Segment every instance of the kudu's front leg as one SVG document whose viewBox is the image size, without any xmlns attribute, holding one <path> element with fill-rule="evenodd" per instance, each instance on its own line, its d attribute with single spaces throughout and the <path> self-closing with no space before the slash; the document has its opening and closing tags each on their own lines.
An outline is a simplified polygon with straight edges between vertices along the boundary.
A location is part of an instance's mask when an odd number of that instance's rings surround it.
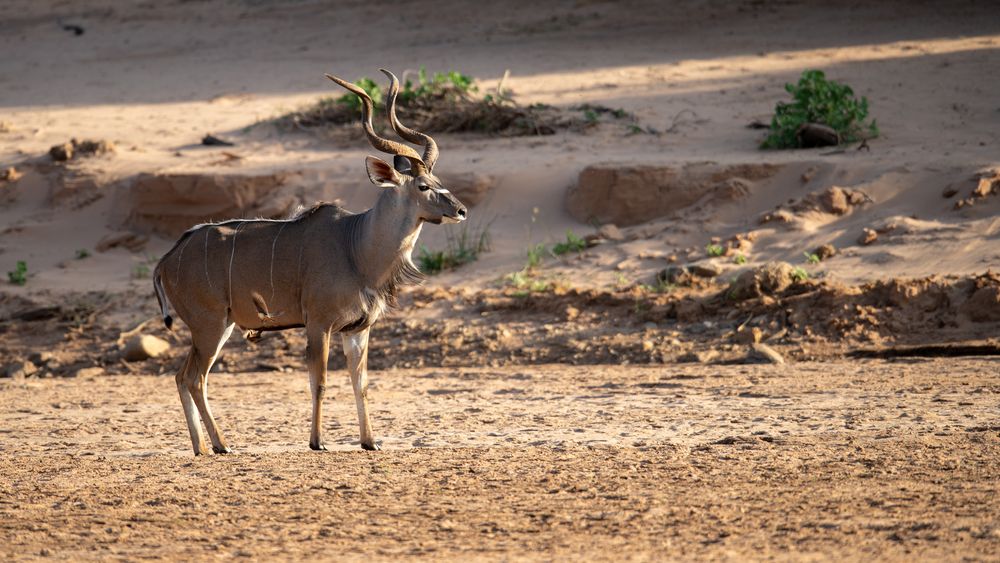
<svg viewBox="0 0 1000 563">
<path fill-rule="evenodd" d="M 309 445 L 312 450 L 327 450 L 322 440 L 321 434 L 322 416 L 322 405 L 325 394 L 327 379 L 327 367 L 330 343 L 330 327 L 307 327 L 307 361 L 310 374 L 310 387 L 312 399 L 312 420 Z"/>
<path fill-rule="evenodd" d="M 368 450 L 380 450 L 379 445 L 375 443 L 368 411 L 367 398 L 368 385 L 367 370 L 367 357 L 369 334 L 369 329 L 357 333 L 342 335 L 343 345 L 357 406 L 360 430 L 360 442 L 363 449 Z"/>
</svg>

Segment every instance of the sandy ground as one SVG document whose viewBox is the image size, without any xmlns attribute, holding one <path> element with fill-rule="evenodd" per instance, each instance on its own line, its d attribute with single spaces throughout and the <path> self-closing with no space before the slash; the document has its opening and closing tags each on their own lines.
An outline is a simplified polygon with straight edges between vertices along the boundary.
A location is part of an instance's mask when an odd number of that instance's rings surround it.
<svg viewBox="0 0 1000 563">
<path fill-rule="evenodd" d="M 13 0 L 0 6 L 0 172 L 14 166 L 24 177 L 0 183 L 0 275 L 27 261 L 27 284 L 0 288 L 0 369 L 46 351 L 37 373 L 26 379 L 0 379 L 0 559 L 253 559 L 630 560 L 996 560 L 999 551 L 1000 365 L 994 357 L 848 362 L 844 354 L 862 347 L 976 341 L 996 353 L 1000 321 L 1000 234 L 1000 193 L 956 210 L 981 175 L 999 174 L 1000 13 L 992 2 L 683 1 L 423 2 L 217 0 L 138 2 Z M 272 119 L 336 92 L 321 75 L 328 71 L 349 79 L 420 68 L 474 75 L 485 92 L 505 74 L 518 102 L 567 106 L 585 101 L 625 109 L 659 134 L 625 135 L 615 126 L 522 139 L 442 134 L 440 172 L 489 174 L 491 194 L 472 210 L 472 226 L 489 225 L 493 248 L 475 263 L 431 279 L 373 332 L 373 414 L 383 452 L 360 451 L 351 389 L 339 371 L 328 391 L 325 453 L 308 452 L 308 395 L 299 334 L 271 335 L 258 346 L 230 343 L 211 378 L 213 408 L 236 454 L 193 459 L 172 375 L 182 359 L 186 336 L 143 325 L 174 344 L 170 353 L 145 363 L 125 364 L 116 338 L 157 314 L 147 273 L 174 241 L 133 220 L 131 198 L 140 174 L 192 174 L 204 179 L 287 175 L 278 193 L 304 202 L 339 199 L 351 210 L 364 210 L 376 197 L 361 165 L 368 146 L 275 128 Z M 525 265 L 527 247 L 594 230 L 566 212 L 566 193 L 585 167 L 599 163 L 772 170 L 731 199 L 711 200 L 623 230 L 624 239 L 559 258 L 548 256 L 532 275 L 551 287 L 542 295 L 520 295 L 501 280 Z M 816 67 L 868 97 L 882 133 L 866 150 L 760 151 L 750 121 L 767 121 L 787 82 Z M 780 292 L 733 303 L 725 289 L 742 270 L 776 259 L 804 268 L 811 279 Z M 837 186 L 862 191 L 871 201 L 838 215 L 809 208 L 784 222 L 760 223 L 761 216 Z M 723 273 L 688 288 L 643 289 L 664 266 L 693 262 L 717 266 Z M 71 138 L 111 140 L 115 153 L 57 164 L 46 154 Z M 748 366 L 743 328 L 759 330 L 790 364 Z M 707 242 L 752 236 L 746 265 L 704 257 Z M 131 249 L 96 250 L 102 238 L 125 229 L 150 238 Z M 424 228 L 420 243 L 439 250 L 459 229 Z M 802 256 L 824 243 L 838 247 L 837 257 L 812 265 Z M 199 145 L 207 132 L 232 140 L 233 148 Z M 879 230 L 876 244 L 857 243 L 864 227 Z"/>
<path fill-rule="evenodd" d="M 1000 362 L 972 359 L 800 364 L 793 367 L 748 366 L 628 368 L 543 365 L 519 369 L 391 370 L 373 373 L 372 406 L 382 452 L 367 453 L 358 448 L 351 390 L 345 376 L 332 378 L 325 426 L 330 453 L 308 452 L 308 390 L 304 375 L 245 374 L 213 376 L 213 408 L 237 453 L 193 459 L 171 377 L 140 376 L 0 383 L 0 551 L 4 558 L 112 559 L 249 557 L 512 559 L 583 557 L 587 559 L 678 560 L 690 558 L 836 560 L 990 560 L 1000 548 L 1000 513 L 997 508 L 1000 444 L 996 395 L 1000 385 Z"/>
<path fill-rule="evenodd" d="M 35 289 L 71 290 L 75 284 L 121 291 L 136 267 L 167 250 L 172 240 L 154 236 L 144 252 L 92 250 L 109 229 L 120 229 L 128 215 L 115 205 L 137 173 L 257 174 L 290 173 L 295 179 L 282 191 L 310 201 L 340 199 L 353 211 L 368 207 L 376 194 L 363 175 L 364 144 L 341 146 L 310 135 L 275 132 L 266 121 L 336 91 L 321 73 L 330 72 L 350 78 L 378 75 L 377 68 L 459 70 L 478 78 L 485 92 L 509 69 L 508 85 L 521 103 L 598 103 L 631 111 L 662 134 L 625 136 L 616 127 L 537 138 L 495 139 L 442 135 L 441 172 L 490 174 L 496 179 L 492 196 L 473 211 L 473 224 L 490 226 L 494 250 L 473 267 L 439 279 L 442 285 L 485 285 L 523 265 L 528 244 L 558 242 L 568 228 L 582 234 L 591 229 L 565 213 L 564 192 L 586 165 L 601 162 L 683 165 L 695 162 L 773 164 L 788 168 L 778 181 L 754 186 L 747 200 L 729 202 L 697 215 L 689 209 L 659 225 L 637 229 L 634 240 L 596 256 L 577 284 L 612 287 L 619 277 L 648 282 L 670 253 L 703 249 L 710 239 L 756 230 L 760 241 L 748 256 L 750 265 L 776 259 L 801 263 L 803 254 L 826 242 L 849 249 L 832 265 L 812 268 L 812 274 L 853 282 L 896 276 L 917 277 L 937 273 L 974 274 L 1000 263 L 996 244 L 1000 197 L 957 213 L 941 189 L 999 164 L 996 155 L 1000 117 L 993 93 L 1000 84 L 1000 17 L 990 2 L 929 3 L 889 2 L 832 5 L 826 2 L 577 2 L 474 7 L 460 2 L 437 2 L 417 11 L 392 4 L 299 2 L 56 3 L 17 1 L 3 4 L 0 71 L 0 163 L 27 166 L 54 145 L 75 138 L 109 139 L 119 146 L 116 154 L 69 164 L 66 175 L 29 176 L 14 186 L 0 219 L 8 228 L 0 237 L 0 271 L 26 259 Z M 883 135 L 866 151 L 759 151 L 760 132 L 744 127 L 753 120 L 767 121 L 786 84 L 807 68 L 820 68 L 868 98 Z M 845 217 L 811 218 L 794 230 L 757 225 L 756 217 L 780 204 L 832 185 L 859 187 L 872 197 L 875 203 Z M 902 231 L 872 247 L 856 246 L 862 228 L 906 223 Z M 445 246 L 445 229 L 425 229 L 420 242 L 435 250 Z M 198 141 L 208 132 L 236 141 L 235 148 L 202 147 Z M 81 25 L 86 33 L 77 37 L 59 24 Z M 80 248 L 91 250 L 91 260 L 71 260 Z M 797 181 L 810 168 L 813 181 Z"/>
</svg>

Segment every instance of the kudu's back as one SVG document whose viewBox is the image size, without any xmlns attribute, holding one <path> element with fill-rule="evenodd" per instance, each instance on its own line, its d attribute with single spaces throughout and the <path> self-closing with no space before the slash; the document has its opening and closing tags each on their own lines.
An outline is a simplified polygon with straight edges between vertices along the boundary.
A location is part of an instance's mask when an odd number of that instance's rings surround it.
<svg viewBox="0 0 1000 563">
<path fill-rule="evenodd" d="M 282 221 L 240 220 L 198 226 L 186 232 L 161 260 L 154 273 L 154 282 L 161 285 L 166 298 L 182 320 L 192 328 L 211 319 L 225 319 L 246 330 L 275 330 L 304 325 L 304 312 L 321 299 L 323 310 L 349 307 L 360 289 L 350 255 L 350 233 L 358 217 L 333 204 L 320 204 L 291 219 Z"/>
</svg>

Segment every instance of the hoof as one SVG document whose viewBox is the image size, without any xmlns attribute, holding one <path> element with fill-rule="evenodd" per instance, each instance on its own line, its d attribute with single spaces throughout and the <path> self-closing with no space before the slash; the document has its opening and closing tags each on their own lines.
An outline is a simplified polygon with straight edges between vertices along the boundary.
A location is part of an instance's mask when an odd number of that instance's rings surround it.
<svg viewBox="0 0 1000 563">
<path fill-rule="evenodd" d="M 318 451 L 327 451 L 327 447 L 324 444 L 320 443 L 310 443 L 309 446 L 311 450 Z"/>
<path fill-rule="evenodd" d="M 380 445 L 378 443 L 368 444 L 362 443 L 361 446 L 364 450 L 371 451 L 380 451 L 381 449 Z"/>
<path fill-rule="evenodd" d="M 213 446 L 213 452 L 217 454 L 228 454 L 233 453 L 233 451 L 230 447 L 226 446 L 222 448 L 220 448 Z"/>
</svg>

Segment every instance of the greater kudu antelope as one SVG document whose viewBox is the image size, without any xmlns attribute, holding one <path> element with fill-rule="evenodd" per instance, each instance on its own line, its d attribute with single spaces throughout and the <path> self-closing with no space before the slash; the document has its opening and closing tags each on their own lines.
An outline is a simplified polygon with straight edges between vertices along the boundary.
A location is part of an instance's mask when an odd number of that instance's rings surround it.
<svg viewBox="0 0 1000 563">
<path fill-rule="evenodd" d="M 207 454 L 199 420 L 204 420 L 215 453 L 231 452 L 213 416 L 207 400 L 207 373 L 236 325 L 252 338 L 265 331 L 305 327 L 312 402 L 310 448 L 322 451 L 321 420 L 331 334 L 340 332 L 357 406 L 362 448 L 377 450 L 367 407 L 367 353 L 370 328 L 394 301 L 398 286 L 422 277 L 410 257 L 424 221 L 437 224 L 465 220 L 467 210 L 432 173 L 438 156 L 437 144 L 431 137 L 403 126 L 396 117 L 395 105 L 399 84 L 395 76 L 384 70 L 390 81 L 385 103 L 391 127 L 402 139 L 424 145 L 423 158 L 408 145 L 380 137 L 372 126 L 373 101 L 361 88 L 331 75 L 326 77 L 357 95 L 362 101 L 363 128 L 372 147 L 394 156 L 393 166 L 371 155 L 365 159 L 370 181 L 382 189 L 374 207 L 357 215 L 331 204 L 320 203 L 285 220 L 234 220 L 198 225 L 187 231 L 157 265 L 152 280 L 167 328 L 172 327 L 171 306 L 190 329 L 192 346 L 176 380 L 195 454 Z"/>
</svg>

